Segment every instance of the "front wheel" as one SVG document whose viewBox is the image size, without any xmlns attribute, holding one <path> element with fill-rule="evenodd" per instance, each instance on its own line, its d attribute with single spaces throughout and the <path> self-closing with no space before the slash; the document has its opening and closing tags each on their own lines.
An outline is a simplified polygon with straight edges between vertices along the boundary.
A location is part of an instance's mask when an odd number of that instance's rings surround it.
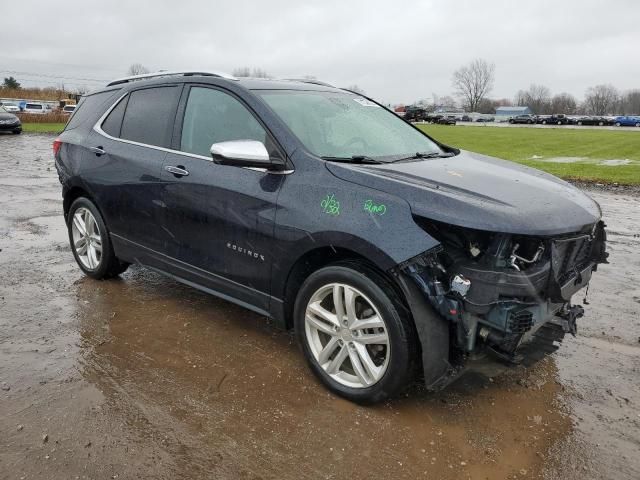
<svg viewBox="0 0 640 480">
<path fill-rule="evenodd" d="M 16 134 L 20 134 L 22 133 L 22 129 L 17 129 L 12 131 L 14 132 L 12 133 Z"/>
<path fill-rule="evenodd" d="M 616 122 L 615 125 L 615 126 L 620 127 L 621 125 L 621 123 L 620 122 Z"/>
<path fill-rule="evenodd" d="M 345 263 L 323 268 L 312 274 L 303 284 L 298 294 L 294 309 L 296 335 L 311 369 L 332 392 L 359 403 L 376 403 L 397 394 L 411 382 L 416 370 L 417 337 L 408 313 L 393 289 L 383 277 L 357 263 Z"/>
<path fill-rule="evenodd" d="M 67 222 L 69 238 L 72 251 L 78 265 L 85 274 L 96 279 L 112 278 L 127 270 L 128 264 L 120 261 L 114 254 L 109 234 L 101 214 L 95 205 L 88 199 L 84 197 L 79 197 L 72 204 L 68 212 Z"/>
</svg>

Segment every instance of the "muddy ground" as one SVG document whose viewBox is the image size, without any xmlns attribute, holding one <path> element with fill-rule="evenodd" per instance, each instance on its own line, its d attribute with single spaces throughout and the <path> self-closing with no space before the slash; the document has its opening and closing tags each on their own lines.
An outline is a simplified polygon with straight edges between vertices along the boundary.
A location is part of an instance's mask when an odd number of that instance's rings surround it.
<svg viewBox="0 0 640 480">
<path fill-rule="evenodd" d="M 61 213 L 61 199 L 50 147 L 53 137 L 45 135 L 0 136 L 0 479 L 267 478 L 293 479 L 314 478 L 498 478 L 640 479 L 640 197 L 631 193 L 591 192 L 603 207 L 608 225 L 611 264 L 602 266 L 592 282 L 588 306 L 576 339 L 569 337 L 558 352 L 528 371 L 518 369 L 492 380 L 467 376 L 439 395 L 413 390 L 409 396 L 379 406 L 362 408 L 329 394 L 309 372 L 291 335 L 277 330 L 259 316 L 140 268 L 131 268 L 121 279 L 101 282 L 85 278 L 73 262 Z"/>
</svg>

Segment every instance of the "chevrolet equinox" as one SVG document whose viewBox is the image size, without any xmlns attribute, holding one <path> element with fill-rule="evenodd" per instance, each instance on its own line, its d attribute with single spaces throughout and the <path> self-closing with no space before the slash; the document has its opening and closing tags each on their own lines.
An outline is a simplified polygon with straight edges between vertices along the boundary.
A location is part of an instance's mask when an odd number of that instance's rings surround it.
<svg viewBox="0 0 640 480">
<path fill-rule="evenodd" d="M 271 318 L 282 328 L 293 329 L 312 372 L 332 391 L 356 402 L 377 402 L 395 394 L 418 378 L 432 391 L 443 387 L 464 372 L 488 364 L 528 364 L 555 350 L 566 333 L 574 333 L 583 307 L 572 304 L 572 296 L 588 284 L 599 263 L 606 263 L 605 232 L 598 203 L 569 184 L 541 171 L 441 144 L 366 96 L 314 81 L 239 79 L 218 72 L 162 72 L 114 80 L 105 88 L 84 97 L 53 146 L 71 249 L 83 273 L 99 280 L 119 275 L 133 262 Z"/>
</svg>

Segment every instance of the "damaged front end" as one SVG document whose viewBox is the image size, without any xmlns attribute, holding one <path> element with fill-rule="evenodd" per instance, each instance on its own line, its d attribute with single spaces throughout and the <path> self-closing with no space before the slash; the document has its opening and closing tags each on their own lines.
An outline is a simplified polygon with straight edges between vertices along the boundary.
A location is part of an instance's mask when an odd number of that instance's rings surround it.
<svg viewBox="0 0 640 480">
<path fill-rule="evenodd" d="M 427 386 L 436 389 L 447 384 L 474 361 L 488 356 L 508 364 L 530 364 L 558 348 L 555 342 L 561 341 L 566 333 L 576 334 L 576 321 L 583 313 L 582 307 L 571 303 L 572 296 L 587 285 L 598 264 L 607 262 L 605 224 L 600 221 L 576 233 L 550 237 L 538 237 L 480 231 L 419 219 L 420 226 L 440 242 L 439 246 L 399 265 L 394 271 L 408 296 L 420 294 L 432 313 L 417 310 L 418 302 L 410 302 L 423 347 L 423 361 Z M 426 337 L 431 333 L 421 330 L 418 316 L 432 314 L 434 310 L 449 330 L 448 367 L 427 365 L 434 357 L 424 348 L 431 349 L 437 346 Z"/>
</svg>

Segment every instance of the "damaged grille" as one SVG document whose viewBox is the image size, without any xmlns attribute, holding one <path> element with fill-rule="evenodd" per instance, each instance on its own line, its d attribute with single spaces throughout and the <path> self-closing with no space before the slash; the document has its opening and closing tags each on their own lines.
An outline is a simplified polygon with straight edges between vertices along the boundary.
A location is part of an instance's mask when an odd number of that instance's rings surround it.
<svg viewBox="0 0 640 480">
<path fill-rule="evenodd" d="M 601 221 L 593 227 L 592 235 L 584 234 L 569 238 L 559 238 L 551 241 L 551 257 L 552 275 L 550 285 L 551 298 L 555 301 L 570 301 L 572 294 L 586 285 L 591 277 L 591 273 L 596 270 L 598 264 L 607 263 L 605 224 Z"/>
<path fill-rule="evenodd" d="M 511 312 L 508 322 L 508 328 L 510 332 L 514 333 L 521 334 L 525 333 L 531 329 L 533 325 L 533 315 L 530 311 L 526 310 L 520 310 Z"/>
<path fill-rule="evenodd" d="M 582 236 L 569 239 L 555 240 L 552 245 L 552 262 L 555 276 L 558 283 L 563 284 L 575 275 L 591 261 L 591 238 L 587 235 Z"/>
</svg>

